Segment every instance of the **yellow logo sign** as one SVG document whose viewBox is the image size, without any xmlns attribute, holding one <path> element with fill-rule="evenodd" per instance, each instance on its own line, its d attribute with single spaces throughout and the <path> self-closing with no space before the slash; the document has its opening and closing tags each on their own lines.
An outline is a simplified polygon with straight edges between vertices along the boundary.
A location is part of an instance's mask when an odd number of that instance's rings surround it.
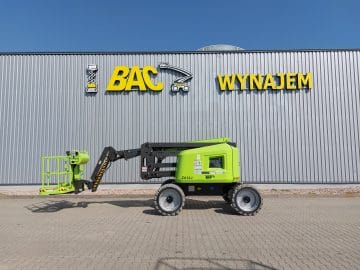
<svg viewBox="0 0 360 270">
<path fill-rule="evenodd" d="M 151 75 L 157 75 L 158 73 L 157 69 L 152 66 L 144 66 L 141 70 L 139 66 L 134 66 L 130 69 L 129 67 L 125 66 L 115 66 L 113 73 L 107 86 L 107 91 L 129 91 L 137 87 L 141 91 L 145 91 L 149 89 L 153 91 L 159 91 L 163 90 L 164 86 L 162 82 L 159 82 L 155 85 L 151 79 Z"/>
<path fill-rule="evenodd" d="M 313 85 L 313 78 L 312 73 L 308 73 L 304 74 L 300 73 L 277 73 L 276 75 L 270 74 L 227 74 L 221 75 L 220 73 L 217 77 L 219 87 L 222 91 L 229 90 L 229 91 L 236 90 L 289 90 L 312 89 Z M 154 83 L 152 78 L 158 74 L 158 70 L 152 66 L 145 66 L 141 68 L 138 66 L 134 66 L 130 68 L 126 66 L 116 66 L 107 86 L 107 91 L 130 91 L 136 89 L 143 91 L 149 90 L 156 91 L 162 91 L 164 88 L 164 83 L 160 82 Z M 188 73 L 191 75 L 180 79 L 185 79 L 187 80 L 192 78 L 192 74 Z M 164 68 L 164 65 L 160 65 L 160 68 Z"/>
<path fill-rule="evenodd" d="M 276 75 L 270 74 L 263 75 L 259 74 L 235 74 L 227 75 L 229 74 L 221 75 L 219 74 L 217 78 L 218 80 L 219 86 L 222 91 L 228 90 L 232 91 L 233 90 L 283 90 L 312 89 L 313 85 L 313 78 L 311 73 L 301 74 L 303 73 L 277 73 Z"/>
</svg>

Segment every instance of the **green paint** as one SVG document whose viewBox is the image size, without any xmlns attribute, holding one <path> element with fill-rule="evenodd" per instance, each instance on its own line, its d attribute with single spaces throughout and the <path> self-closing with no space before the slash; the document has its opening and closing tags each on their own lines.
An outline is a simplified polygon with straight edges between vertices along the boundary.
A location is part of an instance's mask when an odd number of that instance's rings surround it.
<svg viewBox="0 0 360 270">
<path fill-rule="evenodd" d="M 177 159 L 175 182 L 185 184 L 200 183 L 204 184 L 223 183 L 235 183 L 240 182 L 239 149 L 229 144 L 230 139 L 225 137 L 205 140 L 191 141 L 195 143 L 208 142 L 214 143 L 214 145 L 183 150 L 178 154 Z M 76 181 L 83 180 L 84 168 L 85 164 L 89 161 L 89 154 L 85 151 L 67 151 L 67 156 L 47 156 L 41 157 L 41 181 L 42 185 L 40 189 L 40 194 L 45 195 L 70 193 L 75 191 L 75 185 Z"/>
<path fill-rule="evenodd" d="M 226 143 L 231 141 L 227 138 L 219 138 L 215 139 L 196 141 L 197 142 L 210 142 L 219 143 L 214 145 L 192 149 L 181 151 L 178 155 L 177 159 L 176 178 L 176 183 L 232 183 L 239 182 L 240 180 L 239 152 L 237 148 Z"/>
<path fill-rule="evenodd" d="M 83 178 L 84 170 L 84 165 L 89 161 L 89 154 L 85 151 L 68 151 L 66 156 L 45 156 L 41 157 L 41 182 L 40 195 L 52 195 L 59 194 L 70 193 L 75 191 L 74 182 Z"/>
</svg>

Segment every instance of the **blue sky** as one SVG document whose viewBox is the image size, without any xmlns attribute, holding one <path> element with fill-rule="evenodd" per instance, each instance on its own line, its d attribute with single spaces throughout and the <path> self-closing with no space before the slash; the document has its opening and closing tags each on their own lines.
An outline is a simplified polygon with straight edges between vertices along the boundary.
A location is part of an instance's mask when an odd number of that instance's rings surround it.
<svg viewBox="0 0 360 270">
<path fill-rule="evenodd" d="M 151 1 L 140 0 L 136 1 L 102 1 L 58 0 L 8 1 L 0 0 L 1 7 L 0 26 L 0 52 L 21 51 L 140 51 L 195 50 L 206 45 L 223 43 L 235 45 L 248 49 L 340 48 L 360 48 L 360 1 L 321 0 L 287 1 L 283 0 L 277 1 L 217 1 L 193 0 L 173 1 L 169 0 Z"/>
</svg>

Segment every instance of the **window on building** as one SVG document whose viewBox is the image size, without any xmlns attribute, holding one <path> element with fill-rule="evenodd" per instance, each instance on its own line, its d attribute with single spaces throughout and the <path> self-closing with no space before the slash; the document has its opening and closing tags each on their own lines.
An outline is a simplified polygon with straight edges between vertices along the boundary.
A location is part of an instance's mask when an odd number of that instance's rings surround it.
<svg viewBox="0 0 360 270">
<path fill-rule="evenodd" d="M 209 168 L 224 168 L 224 157 L 222 156 L 218 157 L 213 157 L 209 158 Z"/>
</svg>

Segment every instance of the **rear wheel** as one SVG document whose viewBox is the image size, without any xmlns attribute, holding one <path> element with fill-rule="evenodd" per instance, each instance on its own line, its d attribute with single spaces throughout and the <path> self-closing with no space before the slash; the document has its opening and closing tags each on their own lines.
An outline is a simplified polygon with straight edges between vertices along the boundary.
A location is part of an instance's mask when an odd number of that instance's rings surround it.
<svg viewBox="0 0 360 270">
<path fill-rule="evenodd" d="M 255 215 L 261 208 L 263 202 L 260 194 L 254 187 L 248 186 L 237 185 L 234 189 L 232 196 L 232 206 L 236 212 L 242 215 Z"/>
<path fill-rule="evenodd" d="M 175 184 L 166 184 L 161 186 L 155 195 L 154 201 L 156 210 L 162 215 L 167 216 L 174 216 L 180 213 L 185 203 L 185 196 L 183 191 L 180 187 Z"/>
<path fill-rule="evenodd" d="M 225 191 L 222 196 L 222 197 L 227 204 L 231 204 L 232 200 L 232 194 L 234 190 L 233 187 L 232 188 L 225 190 Z"/>
</svg>

